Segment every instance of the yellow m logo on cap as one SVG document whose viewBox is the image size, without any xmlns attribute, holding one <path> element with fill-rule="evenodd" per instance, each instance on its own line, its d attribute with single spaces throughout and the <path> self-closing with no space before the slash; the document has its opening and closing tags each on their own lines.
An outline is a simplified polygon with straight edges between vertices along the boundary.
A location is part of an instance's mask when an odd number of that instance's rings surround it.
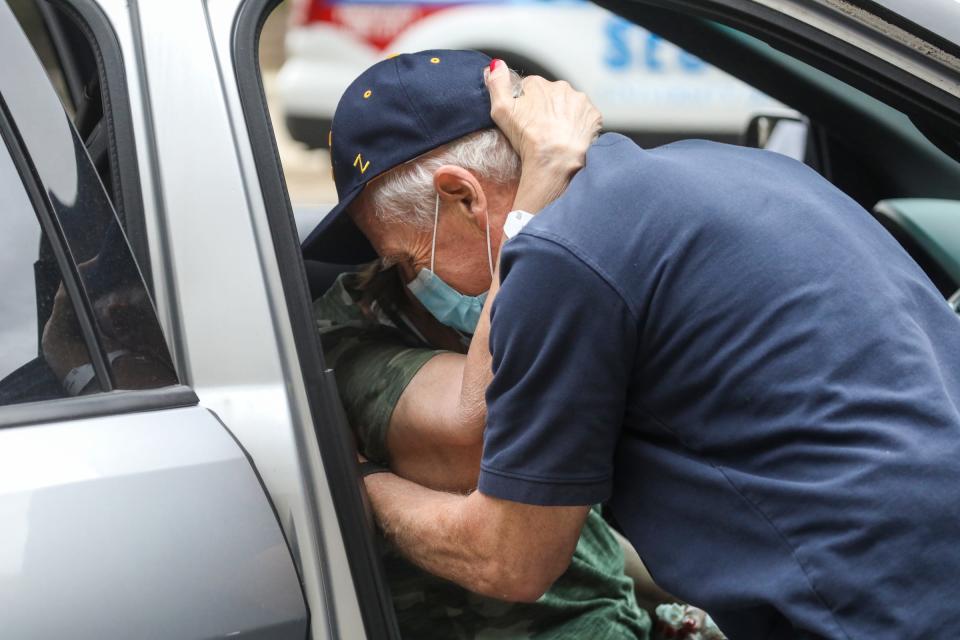
<svg viewBox="0 0 960 640">
<path fill-rule="evenodd" d="M 370 164 L 370 160 L 364 162 L 360 153 L 358 153 L 352 166 L 359 168 L 362 175 L 366 171 Z"/>
</svg>

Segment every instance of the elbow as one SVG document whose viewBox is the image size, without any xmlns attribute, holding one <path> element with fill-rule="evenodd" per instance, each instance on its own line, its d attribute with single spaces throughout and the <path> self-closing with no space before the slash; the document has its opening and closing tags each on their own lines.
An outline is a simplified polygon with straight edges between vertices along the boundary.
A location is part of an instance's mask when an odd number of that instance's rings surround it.
<svg viewBox="0 0 960 640">
<path fill-rule="evenodd" d="M 552 584 L 552 580 L 548 582 L 532 582 L 518 583 L 511 586 L 498 598 L 505 601 L 519 603 L 534 603 L 540 599 L 549 589 Z"/>
<path fill-rule="evenodd" d="M 540 599 L 552 586 L 569 565 L 569 556 L 565 561 L 531 562 L 503 556 L 490 561 L 484 576 L 485 584 L 481 594 L 509 602 L 532 603 Z"/>
</svg>

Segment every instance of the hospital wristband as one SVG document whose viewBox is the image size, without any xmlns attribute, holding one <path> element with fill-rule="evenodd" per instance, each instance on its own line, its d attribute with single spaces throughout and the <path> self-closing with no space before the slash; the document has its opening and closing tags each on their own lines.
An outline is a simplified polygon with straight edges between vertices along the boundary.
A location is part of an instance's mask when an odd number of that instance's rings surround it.
<svg viewBox="0 0 960 640">
<path fill-rule="evenodd" d="M 96 375 L 92 364 L 88 363 L 72 369 L 64 376 L 63 386 L 68 396 L 77 396 L 86 388 Z M 125 349 L 121 349 L 108 353 L 107 357 L 108 363 L 112 365 L 117 358 L 127 355 L 131 352 Z"/>
</svg>

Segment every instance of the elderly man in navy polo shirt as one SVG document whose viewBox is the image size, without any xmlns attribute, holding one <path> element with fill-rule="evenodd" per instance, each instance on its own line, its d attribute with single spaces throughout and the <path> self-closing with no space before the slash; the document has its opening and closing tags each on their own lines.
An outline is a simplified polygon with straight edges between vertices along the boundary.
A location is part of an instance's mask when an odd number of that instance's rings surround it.
<svg viewBox="0 0 960 640">
<path fill-rule="evenodd" d="M 479 490 L 464 496 L 432 491 L 387 472 L 367 474 L 364 481 L 380 525 L 401 551 L 424 568 L 484 595 L 531 602 L 543 593 L 569 562 L 589 505 L 605 501 L 661 587 L 709 611 L 731 638 L 941 638 L 957 636 L 960 618 L 960 322 L 921 270 L 867 212 L 805 165 L 773 153 L 692 140 L 645 151 L 618 134 L 601 135 L 586 151 L 584 166 L 566 183 L 573 166 L 545 172 L 542 153 L 552 135 L 569 149 L 589 142 L 597 122 L 589 108 L 566 88 L 531 79 L 516 98 L 502 62 L 485 73 L 491 117 L 517 150 L 523 168 L 519 186 L 475 181 L 446 167 L 435 174 L 437 216 L 433 233 L 412 233 L 403 247 L 357 197 L 369 182 L 377 160 L 413 140 L 422 146 L 409 159 L 436 146 L 432 119 L 475 113 L 463 95 L 444 95 L 436 112 L 415 107 L 426 91 L 435 107 L 444 85 L 417 81 L 424 72 L 401 60 L 384 91 L 403 95 L 390 113 L 366 112 L 373 134 L 337 157 L 338 129 L 333 130 L 334 164 L 342 205 L 305 248 L 338 225 L 355 224 L 379 251 L 406 263 L 403 272 L 426 307 L 445 302 L 449 322 L 483 304 L 463 379 L 487 385 Z M 480 69 L 446 68 L 483 87 Z M 472 233 L 441 222 L 462 214 Z M 437 230 L 461 239 L 455 253 Z M 416 124 L 396 114 L 412 109 Z"/>
</svg>

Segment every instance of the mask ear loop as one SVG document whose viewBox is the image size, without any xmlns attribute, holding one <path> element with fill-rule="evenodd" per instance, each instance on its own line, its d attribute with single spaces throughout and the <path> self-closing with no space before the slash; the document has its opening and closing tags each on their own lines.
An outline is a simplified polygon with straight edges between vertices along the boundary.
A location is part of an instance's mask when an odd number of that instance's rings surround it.
<svg viewBox="0 0 960 640">
<path fill-rule="evenodd" d="M 432 273 L 435 273 L 434 267 L 435 263 L 435 251 L 437 234 L 439 209 L 439 193 L 437 193 L 435 204 L 435 216 L 431 249 L 431 264 L 430 269 Z"/>
<path fill-rule="evenodd" d="M 435 216 L 431 249 L 431 265 L 430 269 L 434 274 L 436 240 L 438 227 L 439 211 L 439 194 L 437 194 L 435 202 Z M 488 266 L 490 271 L 491 277 L 494 275 L 494 269 L 492 257 L 492 249 L 490 235 L 489 214 L 486 217 L 486 239 L 488 259 Z"/>
<path fill-rule="evenodd" d="M 494 274 L 494 267 L 492 257 L 492 252 L 490 235 L 489 214 L 488 210 L 486 217 L 486 229 L 487 243 L 488 263 L 490 272 L 492 278 Z"/>
</svg>

